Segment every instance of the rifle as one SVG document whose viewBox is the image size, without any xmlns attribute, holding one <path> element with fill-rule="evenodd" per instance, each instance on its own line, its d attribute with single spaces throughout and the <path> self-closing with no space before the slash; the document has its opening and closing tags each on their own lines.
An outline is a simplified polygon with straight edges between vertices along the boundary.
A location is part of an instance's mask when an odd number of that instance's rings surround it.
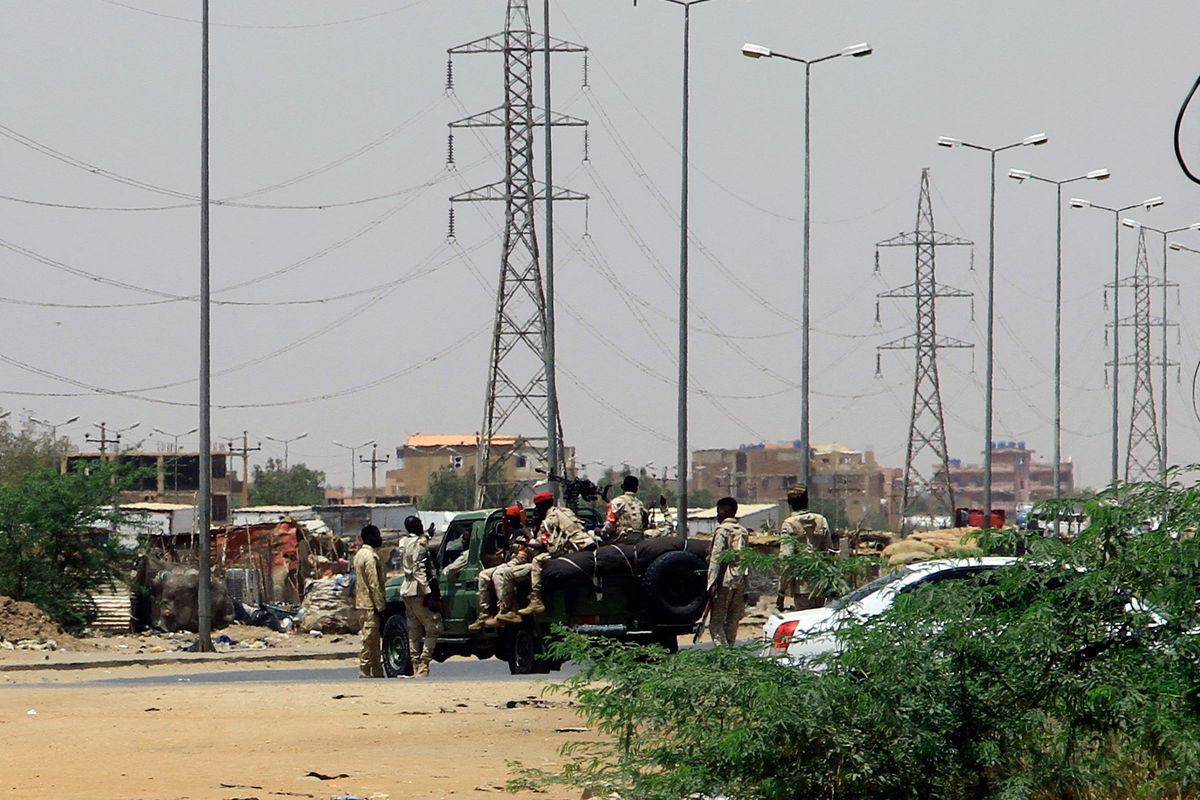
<svg viewBox="0 0 1200 800">
<path fill-rule="evenodd" d="M 721 563 L 715 580 L 706 588 L 705 601 L 701 615 L 694 628 L 693 639 L 693 644 L 698 643 L 702 637 L 705 628 L 708 622 L 716 596 L 722 584 L 729 562 Z"/>
</svg>

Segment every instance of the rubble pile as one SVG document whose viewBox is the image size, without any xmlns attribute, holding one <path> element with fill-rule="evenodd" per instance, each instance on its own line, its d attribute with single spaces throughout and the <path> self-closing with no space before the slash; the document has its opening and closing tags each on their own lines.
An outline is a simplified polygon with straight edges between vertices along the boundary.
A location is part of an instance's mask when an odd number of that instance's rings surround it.
<svg viewBox="0 0 1200 800">
<path fill-rule="evenodd" d="M 77 640 L 68 634 L 34 604 L 0 595 L 0 649 L 57 649 L 61 647 L 71 647 L 78 644 Z"/>
</svg>

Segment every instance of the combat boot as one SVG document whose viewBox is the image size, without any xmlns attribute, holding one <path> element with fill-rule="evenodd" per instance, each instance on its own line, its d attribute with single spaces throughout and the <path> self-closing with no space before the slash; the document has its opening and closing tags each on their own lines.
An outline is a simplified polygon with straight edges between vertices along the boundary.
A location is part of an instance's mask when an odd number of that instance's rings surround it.
<svg viewBox="0 0 1200 800">
<path fill-rule="evenodd" d="M 530 615 L 537 615 L 544 614 L 547 610 L 540 597 L 540 592 L 532 592 L 527 606 L 519 610 L 517 613 L 523 616 Z"/>
<path fill-rule="evenodd" d="M 423 659 L 415 663 L 413 678 L 426 678 L 430 676 L 429 661 Z"/>
<path fill-rule="evenodd" d="M 481 610 L 475 621 L 468 625 L 468 630 L 474 632 L 478 632 L 490 627 L 494 627 L 494 623 L 495 615 L 485 610 Z"/>
<path fill-rule="evenodd" d="M 494 618 L 497 625 L 512 624 L 518 624 L 522 622 L 522 617 L 517 613 L 510 610 L 501 613 Z"/>
</svg>

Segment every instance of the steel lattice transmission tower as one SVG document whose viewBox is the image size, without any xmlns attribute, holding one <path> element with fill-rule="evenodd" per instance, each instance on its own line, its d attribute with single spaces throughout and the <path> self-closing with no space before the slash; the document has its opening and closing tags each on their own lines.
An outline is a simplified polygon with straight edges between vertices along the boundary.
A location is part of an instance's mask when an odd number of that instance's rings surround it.
<svg viewBox="0 0 1200 800">
<path fill-rule="evenodd" d="M 923 497 L 931 502 L 930 514 L 941 509 L 952 514 L 954 507 L 953 489 L 949 480 L 949 459 L 946 441 L 936 351 L 946 348 L 972 348 L 973 344 L 937 334 L 936 305 L 938 297 L 972 297 L 971 293 L 937 283 L 935 268 L 935 254 L 938 246 L 973 246 L 973 242 L 936 231 L 929 189 L 929 168 L 922 169 L 916 229 L 876 244 L 876 271 L 879 263 L 879 248 L 905 246 L 915 247 L 915 280 L 911 284 L 878 294 L 877 298 L 915 298 L 917 332 L 877 347 L 877 374 L 879 370 L 879 350 L 915 350 L 913 397 L 905 466 L 902 518 L 910 515 Z M 921 460 L 929 456 L 935 459 L 934 471 L 927 478 L 920 466 Z"/>
<path fill-rule="evenodd" d="M 550 442 L 550 395 L 547 312 L 535 221 L 535 204 L 546 198 L 547 186 L 535 180 L 534 163 L 535 128 L 544 125 L 548 113 L 552 125 L 586 126 L 587 122 L 537 107 L 534 102 L 534 56 L 545 48 L 546 39 L 532 32 L 528 0 L 508 0 L 505 30 L 449 49 L 449 54 L 503 53 L 505 101 L 499 107 L 450 123 L 451 128 L 499 127 L 504 129 L 506 170 L 504 180 L 451 196 L 451 202 L 495 201 L 504 203 L 504 231 L 485 407 L 476 468 L 476 503 L 483 507 L 487 486 L 503 482 L 504 463 L 524 441 L 533 444 L 548 464 L 551 447 L 561 457 L 562 449 L 561 419 L 553 423 L 558 435 Z M 583 46 L 550 37 L 550 50 L 557 52 L 587 52 Z M 586 195 L 554 187 L 553 200 L 587 200 Z M 497 439 L 506 428 L 520 436 Z M 529 428 L 540 433 L 529 437 Z"/>
<path fill-rule="evenodd" d="M 1133 367 L 1134 375 L 1124 477 L 1125 481 L 1156 481 L 1161 479 L 1165 469 L 1161 439 L 1158 434 L 1158 423 L 1153 389 L 1152 366 L 1173 366 L 1163 358 L 1154 358 L 1151 346 L 1151 333 L 1154 328 L 1175 327 L 1164 317 L 1152 316 L 1151 289 L 1178 285 L 1150 275 L 1144 228 L 1139 228 L 1137 259 L 1134 274 L 1115 283 L 1106 284 L 1116 292 L 1123 288 L 1132 288 L 1134 292 L 1134 313 L 1119 320 L 1115 327 L 1133 327 L 1134 339 L 1134 354 L 1117 363 L 1109 361 L 1108 366 Z M 1114 336 L 1119 335 L 1112 322 L 1107 327 Z"/>
</svg>

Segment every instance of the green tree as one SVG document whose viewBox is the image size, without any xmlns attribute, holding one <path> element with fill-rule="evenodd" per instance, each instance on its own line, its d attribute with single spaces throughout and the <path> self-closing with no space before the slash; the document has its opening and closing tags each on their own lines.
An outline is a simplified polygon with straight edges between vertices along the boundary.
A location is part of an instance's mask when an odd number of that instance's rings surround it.
<svg viewBox="0 0 1200 800">
<path fill-rule="evenodd" d="M 309 469 L 303 464 L 292 465 L 285 470 L 280 459 L 269 458 L 265 468 L 255 464 L 253 470 L 253 478 L 249 493 L 249 501 L 251 505 L 318 505 L 324 502 L 324 472 Z"/>
<path fill-rule="evenodd" d="M 131 473 L 108 461 L 63 474 L 45 467 L 30 469 L 13 482 L 0 486 L 0 594 L 34 603 L 68 631 L 78 631 L 96 616 L 89 594 L 100 585 L 125 578 L 133 555 L 122 548 L 102 530 L 112 529 L 121 517 L 114 509 L 122 487 L 130 484 Z"/>
<path fill-rule="evenodd" d="M 0 484 L 12 485 L 20 481 L 25 474 L 39 467 L 44 468 L 58 469 L 61 458 L 71 450 L 70 440 L 65 437 L 53 438 L 48 430 L 38 427 L 27 416 L 19 428 L 14 428 L 7 417 L 0 421 Z"/>
<path fill-rule="evenodd" d="M 760 656 L 760 646 L 681 651 L 677 657 L 567 633 L 558 653 L 579 660 L 585 668 L 564 685 L 603 740 L 579 745 L 560 772 L 525 771 L 518 782 L 573 784 L 646 800 L 725 796 L 742 800 L 1018 800 L 1111 800 L 1200 797 L 1200 614 L 1196 576 L 1200 561 L 1200 488 L 1174 481 L 1170 484 L 1119 485 L 1082 502 L 1090 524 L 1072 541 L 993 532 L 983 543 L 993 549 L 1030 551 L 1013 566 L 987 572 L 980 580 L 936 583 L 898 596 L 889 613 L 839 630 L 841 649 L 801 668 Z M 783 568 L 826 569 L 812 553 L 796 557 L 815 561 L 806 567 L 786 561 Z"/>
<path fill-rule="evenodd" d="M 418 499 L 418 507 L 423 510 L 470 510 L 474 508 L 475 473 L 474 468 L 457 469 L 447 464 L 431 474 L 428 480 L 427 489 Z"/>
</svg>

